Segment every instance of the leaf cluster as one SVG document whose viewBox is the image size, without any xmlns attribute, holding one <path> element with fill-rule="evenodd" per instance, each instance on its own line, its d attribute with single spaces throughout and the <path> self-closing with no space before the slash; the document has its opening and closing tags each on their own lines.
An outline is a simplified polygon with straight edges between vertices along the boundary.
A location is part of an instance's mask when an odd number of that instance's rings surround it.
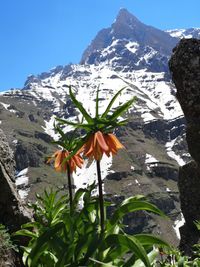
<svg viewBox="0 0 200 267">
<path fill-rule="evenodd" d="M 85 121 L 85 124 L 84 122 L 80 123 L 72 122 L 68 120 L 57 118 L 55 119 L 61 124 L 65 124 L 73 126 L 76 128 L 84 129 L 85 131 L 90 133 L 94 133 L 98 131 L 101 131 L 105 133 L 112 132 L 116 127 L 124 125 L 128 122 L 125 120 L 119 121 L 118 119 L 125 111 L 129 109 L 136 99 L 137 98 L 133 97 L 128 101 L 122 105 L 118 107 L 112 112 L 111 113 L 111 109 L 115 101 L 125 88 L 125 87 L 118 91 L 111 100 L 103 113 L 104 114 L 99 114 L 99 89 L 97 90 L 96 103 L 95 117 L 93 119 L 91 116 L 86 110 L 83 106 L 76 98 L 72 90 L 71 86 L 69 86 L 69 92 L 71 99 L 76 107 L 81 113 Z"/>
<path fill-rule="evenodd" d="M 92 196 L 92 192 L 95 188 L 94 184 L 85 189 L 79 189 L 75 194 L 72 205 L 72 210 L 69 209 L 68 198 L 61 196 L 59 198 L 57 192 L 51 191 L 49 193 L 45 191 L 43 196 L 36 195 L 38 200 L 32 207 L 34 209 L 35 221 L 24 225 L 15 235 L 22 235 L 30 238 L 28 246 L 23 248 L 24 252 L 23 260 L 25 265 L 29 267 L 40 267 L 53 266 L 51 267 L 80 266 L 108 266 L 151 266 L 151 262 L 155 259 L 157 252 L 153 247 L 154 244 L 165 246 L 169 246 L 166 242 L 155 236 L 148 234 L 129 235 L 124 233 L 122 224 L 123 218 L 127 213 L 139 210 L 146 210 L 164 216 L 164 215 L 157 207 L 145 200 L 142 196 L 132 197 L 124 201 L 115 211 L 111 218 L 105 220 L 105 232 L 100 232 L 99 205 L 98 198 Z M 108 202 L 105 202 L 105 207 L 112 204 Z"/>
</svg>

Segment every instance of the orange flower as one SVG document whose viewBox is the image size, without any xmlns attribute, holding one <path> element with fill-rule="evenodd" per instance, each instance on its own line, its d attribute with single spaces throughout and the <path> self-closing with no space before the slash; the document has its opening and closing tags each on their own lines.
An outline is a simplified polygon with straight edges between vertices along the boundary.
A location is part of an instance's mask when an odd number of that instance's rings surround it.
<svg viewBox="0 0 200 267">
<path fill-rule="evenodd" d="M 92 159 L 93 158 L 96 160 L 101 160 L 102 157 L 104 153 L 105 153 L 109 158 L 110 154 L 115 155 L 119 149 L 124 148 L 124 147 L 119 141 L 115 135 L 110 133 L 109 134 L 105 134 L 100 131 L 97 132 L 91 135 L 86 143 L 83 147 L 83 154 L 87 157 Z"/>
<path fill-rule="evenodd" d="M 82 167 L 83 161 L 82 157 L 80 155 L 80 151 L 78 152 L 68 160 L 67 161 L 63 163 L 64 159 L 68 157 L 71 154 L 66 150 L 57 150 L 47 161 L 47 163 L 50 163 L 51 160 L 55 159 L 54 166 L 55 170 L 59 172 L 66 172 L 69 165 L 70 174 L 76 171 L 76 170 L 77 165 L 80 169 Z"/>
</svg>

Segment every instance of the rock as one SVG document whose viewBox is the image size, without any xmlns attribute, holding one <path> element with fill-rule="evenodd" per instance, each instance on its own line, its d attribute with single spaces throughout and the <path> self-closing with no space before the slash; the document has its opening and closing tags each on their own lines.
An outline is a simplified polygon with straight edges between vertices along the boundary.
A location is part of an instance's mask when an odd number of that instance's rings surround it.
<svg viewBox="0 0 200 267">
<path fill-rule="evenodd" d="M 154 164 L 157 166 L 151 166 L 151 170 L 154 176 L 156 176 L 164 178 L 165 180 L 169 180 L 171 179 L 177 181 L 178 175 L 178 170 L 176 168 L 168 166 L 169 165 L 163 164 L 164 165 L 157 163 L 159 164 Z"/>
<path fill-rule="evenodd" d="M 53 141 L 53 138 L 49 135 L 43 132 L 35 131 L 34 136 L 36 137 L 34 138 L 41 139 L 45 142 L 49 143 Z"/>
<path fill-rule="evenodd" d="M 119 181 L 124 178 L 125 178 L 130 174 L 128 172 L 122 171 L 124 172 L 119 172 L 111 173 L 106 176 L 106 179 L 110 180 L 114 180 Z"/>
<path fill-rule="evenodd" d="M 15 149 L 15 156 L 16 166 L 17 170 L 21 170 L 28 167 L 28 166 L 33 167 L 39 167 L 42 160 L 43 153 L 44 149 L 42 152 L 38 146 L 39 146 L 38 144 L 26 143 L 19 139 Z"/>
<path fill-rule="evenodd" d="M 176 209 L 175 204 L 173 198 L 166 193 L 157 192 L 155 193 L 150 194 L 147 196 L 149 201 L 155 205 L 166 214 L 166 215 L 171 213 L 172 211 Z"/>
<path fill-rule="evenodd" d="M 0 153 L 0 185 L 1 183 L 0 190 L 0 223 L 5 225 L 10 229 L 8 230 L 14 231 L 20 228 L 21 224 L 30 221 L 31 217 L 30 214 L 24 206 L 19 197 L 17 193 L 16 188 L 13 182 L 14 176 L 14 163 L 13 154 L 10 149 L 7 142 L 2 130 L 0 130 L 0 148 L 1 146 Z"/>
<path fill-rule="evenodd" d="M 34 116 L 33 114 L 29 114 L 28 117 L 31 122 L 37 122 L 37 121 Z"/>
<path fill-rule="evenodd" d="M 13 153 L 8 144 L 5 136 L 2 130 L 0 128 L 0 160 L 2 165 L 3 165 L 6 172 L 7 173 L 9 173 L 9 175 L 12 181 L 14 181 L 14 177 L 15 165 L 14 157 Z"/>
<path fill-rule="evenodd" d="M 200 220 L 200 197 L 199 193 L 200 183 L 200 112 L 200 40 L 194 39 L 182 39 L 172 52 L 174 52 L 170 60 L 169 65 L 172 74 L 172 78 L 176 86 L 177 90 L 176 96 L 179 101 L 184 113 L 186 121 L 186 138 L 188 145 L 189 152 L 194 160 L 179 169 L 179 174 L 178 183 L 180 194 L 181 208 L 185 219 L 185 223 L 180 232 L 181 234 L 180 248 L 188 255 L 192 255 L 192 246 L 196 243 L 200 243 L 200 233 L 195 226 L 194 221 Z"/>
<path fill-rule="evenodd" d="M 158 141 L 166 143 L 169 139 L 172 140 L 179 136 L 184 134 L 185 132 L 185 118 L 181 118 L 183 117 L 173 120 L 169 121 L 161 120 L 162 119 L 148 122 L 150 123 L 145 123 L 143 126 L 143 130 L 144 134 L 148 137 L 156 138 Z"/>
</svg>

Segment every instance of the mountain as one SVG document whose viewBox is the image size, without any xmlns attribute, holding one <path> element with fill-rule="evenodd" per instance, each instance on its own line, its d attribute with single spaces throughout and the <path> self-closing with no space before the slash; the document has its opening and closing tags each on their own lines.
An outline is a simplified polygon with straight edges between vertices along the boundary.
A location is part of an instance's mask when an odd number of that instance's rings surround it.
<svg viewBox="0 0 200 267">
<path fill-rule="evenodd" d="M 110 28 L 104 29 L 100 31 L 83 54 L 81 61 L 81 64 L 93 64 L 97 65 L 104 62 L 112 65 L 114 69 L 129 70 L 134 70 L 147 68 L 147 70 L 155 72 L 159 71 L 168 71 L 167 62 L 172 49 L 177 42 L 177 39 L 169 36 L 169 34 L 150 26 L 145 25 L 125 9 L 121 9 L 115 21 Z"/>
<path fill-rule="evenodd" d="M 127 232 L 133 232 L 137 230 L 150 231 L 163 234 L 170 242 L 177 244 L 176 232 L 181 219 L 177 185 L 178 167 L 190 160 L 185 139 L 185 120 L 181 109 L 176 99 L 176 89 L 171 80 L 168 68 L 168 61 L 171 55 L 173 47 L 178 43 L 179 38 L 173 36 L 176 31 L 169 31 L 165 32 L 144 24 L 126 10 L 121 9 L 114 23 L 109 28 L 101 30 L 84 52 L 80 64 L 55 67 L 50 71 L 28 77 L 22 89 L 13 89 L 0 95 L 0 124 L 15 154 L 16 166 L 16 181 L 21 197 L 30 199 L 34 199 L 35 192 L 42 192 L 44 188 L 52 186 L 61 190 L 66 190 L 66 178 L 61 174 L 53 172 L 51 167 L 44 164 L 44 156 L 51 155 L 56 148 L 51 142 L 53 138 L 57 138 L 53 130 L 54 120 L 56 116 L 73 120 L 77 119 L 78 112 L 72 103 L 69 97 L 68 85 L 72 85 L 77 98 L 92 115 L 94 110 L 96 90 L 100 85 L 101 110 L 103 110 L 111 97 L 122 87 L 127 86 L 115 105 L 119 106 L 133 95 L 137 96 L 137 101 L 125 116 L 130 119 L 127 126 L 117 130 L 116 134 L 127 149 L 121 151 L 116 157 L 102 160 L 102 166 L 104 182 L 104 191 L 107 197 L 118 203 L 123 198 L 137 194 L 144 194 L 170 217 L 169 222 L 143 213 L 136 216 L 131 215 L 126 218 Z M 93 182 L 95 175 L 95 167 L 93 162 L 90 166 L 86 161 L 85 167 L 74 175 L 74 183 L 76 188 L 83 187 L 89 182 Z M 64 131 L 71 131 L 71 126 L 66 126 Z M 190 30 L 191 34 L 198 32 Z"/>
<path fill-rule="evenodd" d="M 180 39 L 183 38 L 195 38 L 199 39 L 200 37 L 200 28 L 192 28 L 188 29 L 177 29 L 165 31 L 168 33 L 173 37 L 180 38 Z"/>
</svg>

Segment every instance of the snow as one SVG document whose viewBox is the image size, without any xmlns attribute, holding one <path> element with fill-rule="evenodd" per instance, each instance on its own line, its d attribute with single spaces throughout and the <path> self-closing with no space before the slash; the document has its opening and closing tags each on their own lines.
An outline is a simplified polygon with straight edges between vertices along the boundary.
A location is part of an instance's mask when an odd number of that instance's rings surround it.
<svg viewBox="0 0 200 267">
<path fill-rule="evenodd" d="M 140 184 L 138 180 L 136 179 L 135 178 L 135 182 L 139 187 L 140 185 Z"/>
<path fill-rule="evenodd" d="M 173 227 L 178 238 L 179 240 L 180 238 L 180 233 L 179 228 L 184 225 L 185 221 L 185 220 L 182 213 L 181 214 L 181 219 L 180 220 L 176 220 L 174 223 L 174 226 Z"/>
<path fill-rule="evenodd" d="M 130 42 L 124 46 L 131 52 L 134 53 L 138 50 L 139 44 L 136 42 Z"/>
<path fill-rule="evenodd" d="M 16 177 L 19 177 L 24 175 L 28 173 L 28 168 L 26 168 L 24 169 L 19 172 L 18 172 Z"/>
<path fill-rule="evenodd" d="M 28 193 L 30 190 L 30 188 L 27 188 L 29 180 L 28 175 L 27 177 L 28 169 L 29 168 L 26 168 L 17 173 L 15 182 L 16 186 L 20 189 L 18 189 L 18 193 L 21 198 L 21 199 L 25 199 L 28 195 Z"/>
<path fill-rule="evenodd" d="M 74 183 L 76 190 L 76 191 L 81 188 L 85 188 L 88 186 L 86 185 L 91 185 L 95 180 L 97 185 L 96 163 L 94 160 L 89 166 L 88 164 L 88 160 L 85 160 L 84 166 L 80 169 L 79 167 L 76 172 L 76 173 L 73 174 Z M 102 180 L 104 180 L 107 175 L 112 172 L 110 169 L 112 165 L 112 156 L 108 157 L 104 155 L 103 155 L 102 159 L 100 163 L 101 167 L 101 172 Z"/>
<path fill-rule="evenodd" d="M 5 109 L 8 110 L 8 106 L 9 108 L 10 104 L 8 104 L 0 102 L 0 104 L 2 104 Z"/>
<path fill-rule="evenodd" d="M 46 125 L 41 127 L 44 129 L 44 132 L 51 136 L 54 140 L 58 140 L 58 136 L 59 138 L 58 134 L 55 133 L 54 128 L 55 117 L 57 116 L 53 115 L 50 119 L 49 121 L 44 120 L 45 124 Z"/>
<path fill-rule="evenodd" d="M 180 164 L 178 165 L 181 166 L 185 165 L 186 162 L 178 155 L 172 150 L 173 147 L 176 141 L 176 138 L 166 143 L 165 145 L 168 156 L 172 158 L 178 162 L 176 163 Z"/>
<path fill-rule="evenodd" d="M 200 34 L 200 28 L 194 28 L 190 30 L 186 29 L 175 29 L 165 31 L 168 33 L 173 37 L 180 38 L 180 39 L 183 38 L 193 38 L 192 32 L 193 34 L 193 32 L 197 32 L 199 36 Z M 190 31 L 191 33 L 189 33 Z M 199 33 L 198 32 L 199 30 Z"/>
<path fill-rule="evenodd" d="M 156 158 L 149 154 L 146 154 L 145 164 L 150 164 L 158 162 L 158 160 Z"/>
<path fill-rule="evenodd" d="M 11 104 L 8 104 L 0 102 L 0 104 L 2 104 L 5 109 L 11 112 L 16 113 L 16 110 L 12 109 L 9 109 L 10 105 Z"/>
<path fill-rule="evenodd" d="M 118 42 L 118 40 L 114 39 L 111 45 L 107 47 L 102 51 L 102 55 L 105 57 L 109 54 L 113 52 L 115 52 L 116 48 L 115 47 Z"/>
<path fill-rule="evenodd" d="M 185 29 L 175 29 L 171 30 L 167 30 L 166 32 L 170 34 L 172 37 L 181 38 L 184 36 Z"/>
</svg>

